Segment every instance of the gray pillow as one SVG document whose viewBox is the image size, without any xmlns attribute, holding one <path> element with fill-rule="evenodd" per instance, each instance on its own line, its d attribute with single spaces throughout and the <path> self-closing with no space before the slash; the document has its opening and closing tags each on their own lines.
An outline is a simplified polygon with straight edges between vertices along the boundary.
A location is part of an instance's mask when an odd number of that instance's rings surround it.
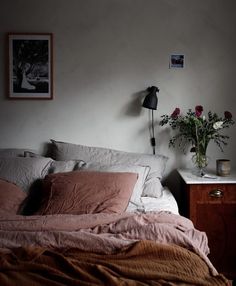
<svg viewBox="0 0 236 286">
<path fill-rule="evenodd" d="M 0 158 L 0 178 L 15 184 L 20 187 L 23 191 L 28 192 L 32 184 L 38 179 L 42 179 L 47 175 L 51 165 L 53 161 L 51 158 L 38 158 L 10 157 L 8 158 Z"/>
<path fill-rule="evenodd" d="M 106 148 L 96 147 L 92 147 L 81 145 L 51 140 L 52 144 L 52 157 L 56 160 L 72 160 L 79 159 L 85 161 L 86 163 L 91 162 L 97 162 L 103 164 L 112 165 L 116 164 L 133 165 L 149 166 L 150 168 L 149 177 L 155 177 L 162 178 L 163 176 L 166 165 L 168 159 L 166 156 L 157 154 L 155 155 L 143 154 L 128 152 L 120 151 Z"/>
</svg>

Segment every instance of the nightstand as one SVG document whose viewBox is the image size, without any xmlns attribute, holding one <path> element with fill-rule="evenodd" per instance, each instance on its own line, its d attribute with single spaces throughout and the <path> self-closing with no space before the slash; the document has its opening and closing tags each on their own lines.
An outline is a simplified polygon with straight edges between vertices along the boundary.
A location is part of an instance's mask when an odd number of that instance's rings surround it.
<svg viewBox="0 0 236 286">
<path fill-rule="evenodd" d="M 209 241 L 210 253 L 209 257 L 213 264 L 219 272 L 224 274 L 228 279 L 236 279 L 236 174 L 225 177 L 217 177 L 213 179 L 197 177 L 189 170 L 177 170 L 181 177 L 184 189 L 184 202 L 186 208 L 184 214 L 185 215 L 192 220 L 196 229 L 206 232 Z"/>
</svg>

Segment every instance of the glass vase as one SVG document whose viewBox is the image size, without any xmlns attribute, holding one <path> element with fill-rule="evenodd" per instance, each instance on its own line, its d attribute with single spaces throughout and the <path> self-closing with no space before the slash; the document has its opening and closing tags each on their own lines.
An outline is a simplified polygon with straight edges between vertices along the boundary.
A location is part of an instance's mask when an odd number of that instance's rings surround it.
<svg viewBox="0 0 236 286">
<path fill-rule="evenodd" d="M 196 153 L 192 156 L 192 160 L 193 162 L 195 167 L 195 171 L 196 175 L 201 177 L 205 175 L 206 173 L 206 168 L 208 164 L 209 160 L 208 156 L 204 153 L 200 152 L 194 152 Z"/>
</svg>

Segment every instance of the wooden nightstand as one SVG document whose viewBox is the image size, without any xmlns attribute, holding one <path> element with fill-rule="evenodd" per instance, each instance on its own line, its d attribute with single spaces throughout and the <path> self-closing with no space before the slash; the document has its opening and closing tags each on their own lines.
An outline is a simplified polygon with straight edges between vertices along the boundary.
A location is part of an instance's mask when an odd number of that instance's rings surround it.
<svg viewBox="0 0 236 286">
<path fill-rule="evenodd" d="M 228 177 L 218 177 L 214 179 L 210 179 L 198 177 L 187 170 L 178 170 L 183 182 L 185 203 L 186 208 L 184 215 L 191 219 L 197 229 L 206 232 L 209 241 L 210 253 L 209 257 L 213 264 L 219 272 L 224 274 L 227 278 L 236 279 L 236 175 L 232 175 Z"/>
</svg>

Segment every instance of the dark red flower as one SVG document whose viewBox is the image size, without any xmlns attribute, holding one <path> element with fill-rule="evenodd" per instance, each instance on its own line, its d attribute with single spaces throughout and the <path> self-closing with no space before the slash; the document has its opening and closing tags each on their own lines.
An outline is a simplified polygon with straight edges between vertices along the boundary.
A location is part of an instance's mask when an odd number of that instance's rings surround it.
<svg viewBox="0 0 236 286">
<path fill-rule="evenodd" d="M 171 118 L 175 119 L 176 118 L 177 118 L 180 113 L 180 109 L 179 108 L 175 108 L 175 109 L 171 115 Z"/>
<path fill-rule="evenodd" d="M 232 119 L 232 116 L 231 112 L 227 111 L 224 112 L 225 119 L 229 119 L 228 120 Z"/>
<path fill-rule="evenodd" d="M 195 108 L 195 113 L 196 117 L 200 117 L 203 111 L 203 107 L 201 105 L 197 105 Z"/>
</svg>

